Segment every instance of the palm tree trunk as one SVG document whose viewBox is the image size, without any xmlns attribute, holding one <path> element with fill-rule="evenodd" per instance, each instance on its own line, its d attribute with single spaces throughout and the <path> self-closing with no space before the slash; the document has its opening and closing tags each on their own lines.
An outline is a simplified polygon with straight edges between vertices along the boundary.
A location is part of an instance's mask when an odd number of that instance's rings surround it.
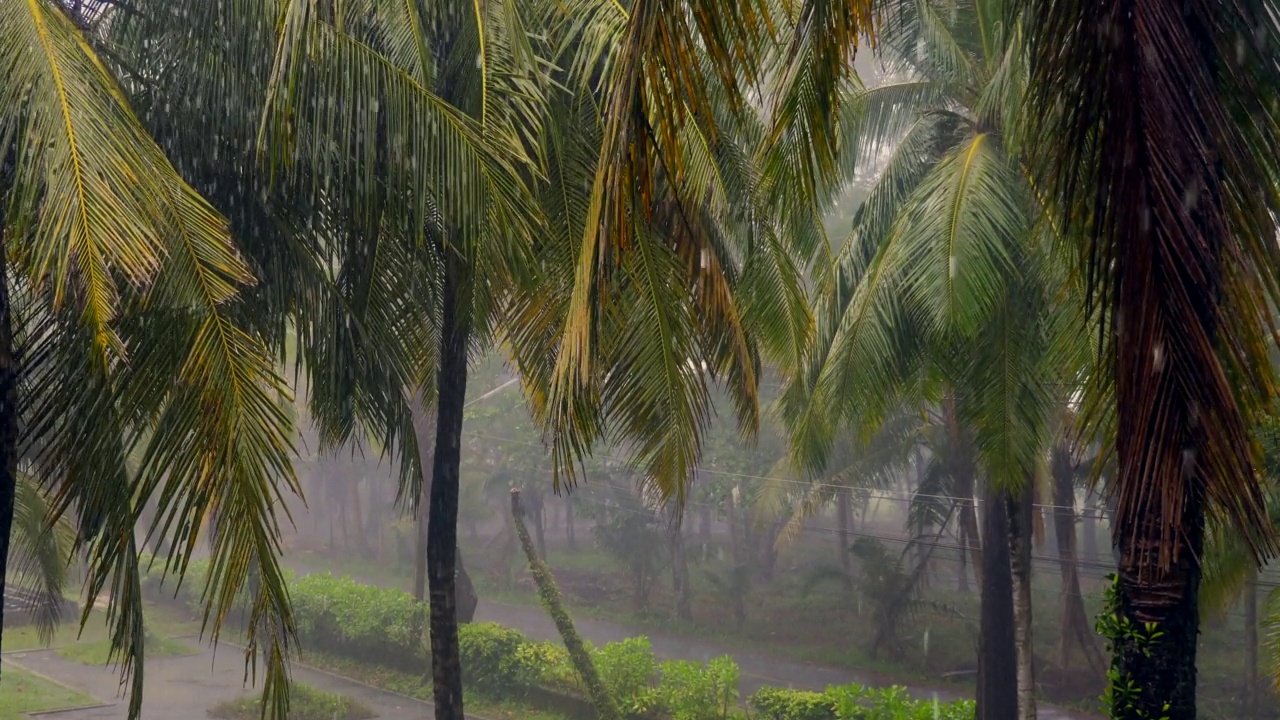
<svg viewBox="0 0 1280 720">
<path fill-rule="evenodd" d="M 1251 566 L 1244 590 L 1244 614 L 1246 649 L 1246 669 L 1244 707 L 1242 717 L 1252 719 L 1257 717 L 1258 697 L 1258 631 L 1257 608 L 1257 569 Z"/>
<path fill-rule="evenodd" d="M 1076 539 L 1074 501 L 1074 474 L 1070 458 L 1055 454 L 1053 471 L 1054 487 L 1053 503 L 1055 535 L 1061 576 L 1061 607 L 1059 655 L 1059 665 L 1064 669 L 1070 668 L 1071 644 L 1078 643 L 1094 671 L 1101 673 L 1105 665 L 1093 631 L 1090 625 L 1084 605 L 1079 582 L 1079 568 L 1076 556 Z"/>
<path fill-rule="evenodd" d="M 1005 500 L 1009 522 L 1009 532 L 1008 536 L 1013 584 L 1013 615 L 1015 630 L 1015 649 L 1017 668 L 1018 717 L 1022 720 L 1036 720 L 1036 692 L 1034 668 L 1034 648 L 1032 636 L 1031 571 L 1031 527 L 1033 511 L 1033 478 L 1028 478 L 1026 487 L 1017 495 L 1007 494 Z"/>
<path fill-rule="evenodd" d="M 416 539 L 414 557 L 414 598 L 420 602 L 426 600 L 427 532 L 428 528 L 429 484 L 424 482 L 421 492 L 418 513 L 415 519 L 415 533 Z"/>
<path fill-rule="evenodd" d="M 674 524 L 670 532 L 670 548 L 674 603 L 677 617 L 681 620 L 688 621 L 692 619 L 691 612 L 692 590 L 682 528 L 682 524 Z"/>
<path fill-rule="evenodd" d="M 576 543 L 573 502 L 572 497 L 566 494 L 564 499 L 565 505 L 565 518 L 566 536 L 568 547 L 570 551 L 576 550 Z"/>
<path fill-rule="evenodd" d="M 1142 690 L 1132 695 L 1113 693 L 1112 717 L 1125 720 L 1158 717 L 1174 720 L 1192 720 L 1196 719 L 1196 655 L 1198 635 L 1198 593 L 1201 577 L 1199 558 L 1203 556 L 1204 512 L 1197 499 L 1190 499 L 1178 526 L 1183 529 L 1185 544 L 1167 570 L 1162 571 L 1154 560 L 1164 540 L 1159 520 L 1162 514 L 1155 510 L 1133 514 L 1140 520 L 1134 532 L 1115 532 L 1120 558 L 1117 591 L 1120 621 L 1130 623 L 1135 630 L 1115 638 L 1113 663 L 1118 664 L 1119 678 Z M 1147 639 L 1144 629 L 1150 623 L 1161 635 L 1157 640 Z"/>
<path fill-rule="evenodd" d="M 1007 720 L 1018 717 L 1017 668 L 1015 649 L 1013 606 L 1013 584 L 1008 542 L 1009 524 L 1004 498 L 984 483 L 983 493 L 981 597 L 976 720 Z"/>
<path fill-rule="evenodd" d="M 851 544 L 849 536 L 850 532 L 851 509 L 850 504 L 850 494 L 848 488 L 842 488 L 837 491 L 837 519 L 838 531 L 837 535 L 839 564 L 844 573 L 844 584 L 847 590 L 852 588 L 852 567 L 850 554 Z"/>
<path fill-rule="evenodd" d="M 1082 529 L 1083 537 L 1081 545 L 1082 557 L 1083 562 L 1091 564 L 1098 564 L 1100 560 L 1097 542 L 1098 525 L 1097 520 L 1100 512 L 1094 499 L 1094 493 L 1090 490 L 1085 499 L 1085 503 L 1082 515 Z"/>
<path fill-rule="evenodd" d="M 15 353 L 11 323 L 11 309 L 7 279 L 7 250 L 4 234 L 3 217 L 0 213 L 0 640 L 3 632 L 3 601 L 6 584 L 10 538 L 13 527 L 16 500 L 18 452 L 18 368 Z"/>
<path fill-rule="evenodd" d="M 464 720 L 456 589 L 457 553 L 457 526 L 459 499 L 461 433 L 463 424 L 470 328 L 469 283 L 464 260 L 451 248 L 443 248 L 445 269 L 442 295 L 443 305 L 437 400 L 437 432 L 435 440 L 427 535 L 427 571 L 430 605 L 430 633 L 435 713 L 436 720 Z"/>
</svg>

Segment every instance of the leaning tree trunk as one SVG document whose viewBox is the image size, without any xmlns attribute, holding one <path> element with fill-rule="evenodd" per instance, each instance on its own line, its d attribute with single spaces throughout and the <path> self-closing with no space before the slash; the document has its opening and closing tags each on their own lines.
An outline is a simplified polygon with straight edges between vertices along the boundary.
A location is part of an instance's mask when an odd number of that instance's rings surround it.
<svg viewBox="0 0 1280 720">
<path fill-rule="evenodd" d="M 516 534 L 529 562 L 531 573 L 537 587 L 540 600 L 556 626 L 574 667 L 583 683 L 598 717 L 602 720 L 618 720 L 620 716 L 614 701 L 604 684 L 585 644 L 577 632 L 564 605 L 550 568 L 537 552 L 529 532 L 523 521 L 524 513 L 518 487 L 511 490 L 511 514 Z"/>
<path fill-rule="evenodd" d="M 437 399 L 437 422 L 429 510 L 427 548 L 427 571 L 430 605 L 430 633 L 435 713 L 437 720 L 464 720 L 457 605 L 457 524 L 459 503 L 461 434 L 463 425 L 470 327 L 469 279 L 465 262 L 452 248 L 443 248 L 445 268 L 442 295 L 443 304 Z"/>
<path fill-rule="evenodd" d="M 1018 705 L 1018 717 L 1022 720 L 1036 720 L 1036 692 L 1034 666 L 1034 648 L 1032 634 L 1031 567 L 1031 545 L 1033 514 L 1033 478 L 1028 478 L 1026 485 L 1018 495 L 1006 494 L 1005 499 L 1009 530 L 1008 537 L 1013 585 L 1013 609 Z"/>
<path fill-rule="evenodd" d="M 10 542 L 14 519 L 17 483 L 18 399 L 18 369 L 11 324 L 11 309 L 7 277 L 7 249 L 4 234 L 3 217 L 0 213 L 0 639 L 2 635 L 4 617 L 3 600 L 5 592 Z"/>
<path fill-rule="evenodd" d="M 1064 451 L 1054 453 L 1052 472 L 1054 483 L 1053 505 L 1055 534 L 1061 577 L 1061 606 L 1059 656 L 1059 666 L 1064 669 L 1070 668 L 1071 644 L 1079 644 L 1091 668 L 1097 673 L 1101 673 L 1105 665 L 1097 640 L 1089 621 L 1081 593 L 1076 548 L 1074 474 L 1073 459 Z"/>
<path fill-rule="evenodd" d="M 1017 670 L 1013 611 L 1013 584 L 1009 551 L 1009 523 L 1004 498 L 984 483 L 982 523 L 982 555 L 980 629 L 979 635 L 976 720 L 1008 720 L 1018 717 Z"/>
</svg>

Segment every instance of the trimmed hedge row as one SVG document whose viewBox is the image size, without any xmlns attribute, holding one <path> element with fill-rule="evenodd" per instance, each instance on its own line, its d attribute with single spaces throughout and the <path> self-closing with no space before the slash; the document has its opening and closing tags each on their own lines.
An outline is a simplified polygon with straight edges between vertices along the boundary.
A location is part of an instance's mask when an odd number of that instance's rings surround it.
<svg viewBox="0 0 1280 720">
<path fill-rule="evenodd" d="M 349 578 L 316 573 L 298 578 L 289 573 L 289 587 L 299 639 L 304 651 L 322 652 L 368 665 L 379 665 L 403 672 L 425 675 L 429 664 L 426 607 L 403 591 L 355 582 Z M 682 660 L 657 662 L 647 637 L 637 637 L 589 649 L 602 679 L 623 714 L 633 718 L 662 717 L 672 720 L 724 720 L 744 717 L 738 708 L 740 671 L 733 659 L 725 656 L 703 663 Z M 548 689 L 581 697 L 583 690 L 564 647 L 558 643 L 532 641 L 518 631 L 492 623 L 473 623 L 459 627 L 464 682 L 469 689 L 499 699 Z M 912 699 L 899 687 L 875 689 L 851 685 L 830 688 L 822 693 L 764 688 L 749 699 L 752 716 L 764 720 L 973 720 L 974 704 L 968 701 L 940 704 Z M 193 561 L 176 600 L 198 611 L 206 566 Z M 162 569 L 157 567 L 144 576 L 143 589 L 164 602 L 175 600 L 172 581 L 161 586 Z"/>
</svg>

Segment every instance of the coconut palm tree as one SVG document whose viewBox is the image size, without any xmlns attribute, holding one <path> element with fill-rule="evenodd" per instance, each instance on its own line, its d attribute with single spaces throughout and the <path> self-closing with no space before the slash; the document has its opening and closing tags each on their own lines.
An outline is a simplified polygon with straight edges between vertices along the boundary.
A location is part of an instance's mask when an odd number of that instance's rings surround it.
<svg viewBox="0 0 1280 720">
<path fill-rule="evenodd" d="M 433 398 L 436 409 L 427 530 L 427 563 L 437 716 L 463 716 L 455 604 L 456 530 L 460 436 L 468 359 L 491 337 L 502 296 L 523 284 L 538 213 L 530 187 L 539 170 L 534 158 L 543 111 L 544 64 L 534 56 L 526 4 L 484 3 L 462 11 L 450 3 L 325 3 L 308 0 L 233 0 L 214 3 L 145 3 L 116 19 L 112 34 L 154 132 L 195 184 L 227 213 L 264 279 L 247 312 L 283 357 L 286 319 L 297 331 L 298 367 L 306 372 L 311 414 L 326 445 L 345 445 L 361 428 L 369 428 L 384 449 L 401 455 L 401 499 L 416 509 L 424 482 L 412 413 L 417 397 Z"/>
<path fill-rule="evenodd" d="M 1012 717 L 1011 678 L 998 676 L 998 661 L 1011 655 L 1010 649 L 989 647 L 1008 622 L 992 612 L 1008 599 L 991 570 L 1006 578 L 1012 561 L 1017 655 L 1016 705 L 1020 717 L 1034 717 L 1035 700 L 1030 647 L 1028 484 L 1047 457 L 1054 413 L 1064 392 L 1069 394 L 1086 351 L 1073 327 L 1083 324 L 1070 281 L 1054 254 L 1054 227 L 1042 221 L 1024 153 L 1022 99 L 1026 78 L 1019 18 L 993 22 L 1002 5 L 988 2 L 934 4 L 926 0 L 881 4 L 887 20 L 879 38 L 898 79 L 850 94 L 847 137 L 858 137 L 863 160 L 895 140 L 897 145 L 859 212 L 834 270 L 825 279 L 815 311 L 820 323 L 810 357 L 796 372 L 781 408 L 791 424 L 797 459 L 805 467 L 819 469 L 828 457 L 838 427 L 877 428 L 895 405 L 941 397 L 955 439 L 968 438 L 991 501 L 984 516 L 1007 530 L 984 534 L 988 560 L 1007 543 L 1009 559 L 984 563 L 983 637 L 989 648 L 980 662 L 979 716 Z"/>
<path fill-rule="evenodd" d="M 130 716 L 139 715 L 142 697 L 143 624 L 134 532 L 143 506 L 154 499 L 158 517 L 148 530 L 178 539 L 167 562 L 180 573 L 195 546 L 195 529 L 208 517 L 221 517 L 226 531 L 214 545 L 207 618 L 216 630 L 253 565 L 265 579 L 256 593 L 254 616 L 271 634 L 250 633 L 250 645 L 267 645 L 277 659 L 287 651 L 290 617 L 278 561 L 277 528 L 272 508 L 294 486 L 286 421 L 275 400 L 285 389 L 264 347 L 235 316 L 237 295 L 255 278 L 232 242 L 225 220 L 184 181 L 140 122 L 121 84 L 110 72 L 92 34 L 103 20 L 97 6 L 36 0 L 0 7 L 0 55 L 8 72 L 0 86 L 0 133 L 4 156 L 0 174 L 0 565 L 0 584 L 6 576 L 20 474 L 30 473 L 51 499 L 51 517 L 72 519 L 76 548 L 90 558 L 86 588 L 91 599 L 110 585 L 109 619 L 117 659 L 132 680 Z M 274 692 L 285 686 L 283 663 L 273 662 L 267 672 Z M 135 451 L 143 458 L 136 473 L 129 473 L 125 459 Z"/>
<path fill-rule="evenodd" d="M 1135 631 L 1114 639 L 1112 717 L 1195 718 L 1197 599 L 1207 519 L 1218 519 L 1238 527 L 1257 557 L 1271 556 L 1275 549 L 1248 431 L 1258 414 L 1269 409 L 1272 390 L 1267 318 L 1280 292 L 1275 224 L 1278 132 L 1271 101 L 1280 78 L 1273 58 L 1280 25 L 1274 2 L 1068 2 L 1030 2 L 1029 40 L 1034 137 L 1045 138 L 1038 175 L 1078 253 L 1077 267 L 1089 281 L 1089 298 L 1106 316 L 1094 397 L 1114 399 L 1117 471 L 1108 488 L 1116 500 L 1115 535 L 1119 557 L 1118 614 Z"/>
</svg>

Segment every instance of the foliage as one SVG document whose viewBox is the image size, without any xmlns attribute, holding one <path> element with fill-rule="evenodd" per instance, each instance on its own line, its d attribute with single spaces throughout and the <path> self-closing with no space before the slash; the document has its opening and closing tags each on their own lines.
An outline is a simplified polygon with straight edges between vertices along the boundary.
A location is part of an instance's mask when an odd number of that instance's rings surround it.
<svg viewBox="0 0 1280 720">
<path fill-rule="evenodd" d="M 1156 623 L 1149 622 L 1139 626 L 1123 613 L 1119 598 L 1119 576 L 1113 573 L 1108 576 L 1109 583 L 1105 592 L 1103 606 L 1097 618 L 1096 631 L 1106 641 L 1106 651 L 1112 654 L 1112 662 L 1107 671 L 1108 684 L 1103 697 L 1103 705 L 1113 717 L 1135 717 L 1144 720 L 1170 720 L 1167 714 L 1151 715 L 1142 707 L 1152 705 L 1144 696 L 1149 690 L 1138 685 L 1125 671 L 1125 666 L 1118 648 L 1130 646 L 1150 658 L 1152 648 L 1165 636 Z M 1162 708 L 1165 713 L 1170 709 L 1169 703 L 1164 702 Z"/>
<path fill-rule="evenodd" d="M 902 687 L 870 688 L 855 684 L 829 687 L 824 693 L 763 688 L 751 698 L 750 705 L 760 714 L 761 720 L 974 720 L 975 704 L 968 700 L 944 703 L 911 699 Z"/>
<path fill-rule="evenodd" d="M 654 656 L 650 642 L 647 637 L 636 637 L 605 645 L 594 653 L 594 661 L 603 682 L 620 710 L 625 714 L 632 716 L 644 715 L 651 707 L 654 699 L 654 691 L 660 676 L 658 663 Z"/>
<path fill-rule="evenodd" d="M 364 720 L 377 717 L 373 712 L 348 696 L 322 691 L 302 683 L 295 682 L 290 685 L 290 719 L 295 720 Z M 227 720 L 260 720 L 263 713 L 263 702 L 261 694 L 222 703 L 208 710 L 210 716 Z"/>
<path fill-rule="evenodd" d="M 759 713 L 762 720 L 835 720 L 835 706 L 829 694 L 808 691 L 792 690 L 766 687 L 758 691 L 749 700 L 750 706 Z"/>
<path fill-rule="evenodd" d="M 517 692 L 521 689 L 536 685 L 541 678 L 541 668 L 534 663 L 541 659 L 534 654 L 520 651 L 529 643 L 521 633 L 494 623 L 473 624 L 462 625 L 459 629 L 459 639 L 465 686 L 478 692 L 495 697 L 499 697 Z"/>
<path fill-rule="evenodd" d="M 685 660 L 664 661 L 660 666 L 661 679 L 656 692 L 657 703 L 674 720 L 722 720 L 732 717 L 738 701 L 740 669 L 730 657 L 713 658 L 706 664 Z"/>
</svg>

